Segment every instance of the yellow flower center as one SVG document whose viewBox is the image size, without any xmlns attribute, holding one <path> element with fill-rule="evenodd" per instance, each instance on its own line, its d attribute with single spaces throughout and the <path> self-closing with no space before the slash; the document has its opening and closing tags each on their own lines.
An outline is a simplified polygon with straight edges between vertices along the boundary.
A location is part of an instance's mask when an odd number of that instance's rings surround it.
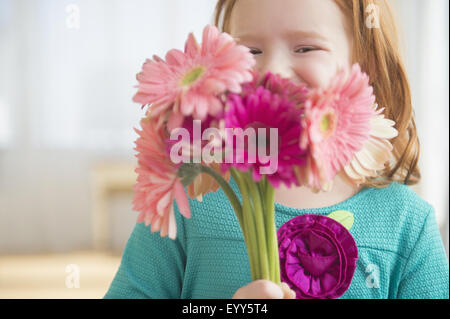
<svg viewBox="0 0 450 319">
<path fill-rule="evenodd" d="M 323 116 L 321 123 L 320 129 L 324 132 L 328 131 L 330 124 L 330 117 L 327 113 L 327 115 Z"/>
<path fill-rule="evenodd" d="M 181 84 L 184 86 L 188 86 L 195 82 L 195 81 L 199 79 L 204 72 L 206 70 L 201 66 L 199 66 L 194 68 L 187 73 L 182 80 Z"/>
<path fill-rule="evenodd" d="M 333 134 L 336 124 L 336 116 L 334 112 L 330 110 L 331 111 L 329 111 L 323 115 L 320 124 L 320 129 L 324 138 L 326 138 Z"/>
</svg>

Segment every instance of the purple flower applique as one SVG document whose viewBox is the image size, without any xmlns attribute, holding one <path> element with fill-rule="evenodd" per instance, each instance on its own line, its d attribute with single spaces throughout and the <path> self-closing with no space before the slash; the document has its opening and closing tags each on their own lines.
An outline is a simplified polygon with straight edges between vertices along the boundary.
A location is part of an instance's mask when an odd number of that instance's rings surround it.
<svg viewBox="0 0 450 319">
<path fill-rule="evenodd" d="M 353 223 L 353 214 L 347 211 L 335 211 L 328 216 L 314 215 L 301 215 L 290 220 L 281 227 L 278 232 L 281 280 L 287 283 L 296 293 L 297 299 L 334 299 L 343 295 L 349 287 L 355 271 L 358 252 L 355 241 L 348 230 Z"/>
</svg>

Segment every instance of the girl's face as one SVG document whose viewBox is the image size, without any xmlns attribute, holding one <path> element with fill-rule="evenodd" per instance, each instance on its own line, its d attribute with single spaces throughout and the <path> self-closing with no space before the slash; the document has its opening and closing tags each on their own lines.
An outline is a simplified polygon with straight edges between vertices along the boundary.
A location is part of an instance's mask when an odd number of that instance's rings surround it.
<svg viewBox="0 0 450 319">
<path fill-rule="evenodd" d="M 279 74 L 296 82 L 305 84 L 311 88 L 325 88 L 339 69 L 343 67 L 350 67 L 351 61 L 352 36 L 346 25 L 345 17 L 334 0 L 238 0 L 232 12 L 230 24 L 230 33 L 239 43 L 250 48 L 256 60 L 256 69 L 262 73 L 268 71 Z"/>
</svg>

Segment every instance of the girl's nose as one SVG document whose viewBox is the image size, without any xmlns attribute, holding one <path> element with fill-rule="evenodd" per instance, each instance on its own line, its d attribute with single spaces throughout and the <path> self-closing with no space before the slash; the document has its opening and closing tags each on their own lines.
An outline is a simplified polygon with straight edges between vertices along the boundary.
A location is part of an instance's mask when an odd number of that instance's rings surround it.
<svg viewBox="0 0 450 319">
<path fill-rule="evenodd" d="M 293 80 L 296 80 L 296 75 L 293 69 L 292 64 L 289 58 L 285 54 L 274 52 L 274 53 L 266 55 L 259 68 L 259 71 L 264 74 L 267 72 L 270 72 L 274 74 L 278 74 L 283 77 Z"/>
</svg>

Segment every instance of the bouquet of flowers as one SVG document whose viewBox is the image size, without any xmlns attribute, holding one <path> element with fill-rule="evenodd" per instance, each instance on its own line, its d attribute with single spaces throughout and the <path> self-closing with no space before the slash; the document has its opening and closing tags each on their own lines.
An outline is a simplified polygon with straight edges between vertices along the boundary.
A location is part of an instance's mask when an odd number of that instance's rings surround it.
<svg viewBox="0 0 450 319">
<path fill-rule="evenodd" d="M 188 197 L 202 201 L 204 194 L 222 189 L 229 199 L 241 227 L 248 252 L 252 279 L 267 279 L 279 284 L 283 280 L 296 290 L 298 298 L 326 297 L 333 298 L 343 294 L 348 287 L 356 267 L 357 251 L 354 241 L 345 226 L 330 217 L 307 215 L 286 224 L 277 233 L 274 212 L 274 189 L 283 184 L 287 186 L 308 186 L 315 192 L 330 190 L 335 176 L 343 170 L 350 179 L 358 184 L 377 174 L 391 158 L 392 145 L 389 140 L 397 135 L 393 121 L 384 118 L 383 109 L 378 109 L 368 77 L 356 63 L 350 70 L 340 70 L 327 89 L 309 89 L 273 73 L 260 74 L 252 70 L 255 61 L 248 48 L 237 44 L 230 35 L 220 32 L 215 26 L 205 26 L 200 45 L 190 33 L 183 51 L 175 49 L 169 51 L 163 59 L 157 56 L 147 60 L 137 77 L 138 91 L 133 100 L 144 107 L 149 106 L 141 122 L 135 149 L 138 153 L 137 182 L 135 186 L 134 209 L 140 212 L 137 222 L 144 222 L 153 232 L 160 231 L 160 235 L 176 239 L 176 227 L 173 204 L 174 199 L 182 215 L 188 219 L 191 215 Z M 306 274 L 321 276 L 324 256 L 313 254 L 314 247 L 308 240 L 312 234 L 321 234 L 320 240 L 331 243 L 337 257 L 327 262 L 329 270 L 338 274 L 339 281 L 324 279 L 327 285 L 335 285 L 333 292 L 312 294 L 302 292 L 302 283 L 296 282 Z M 299 240 L 307 253 L 300 256 L 293 254 L 293 245 L 299 248 Z M 229 184 L 231 176 L 239 187 L 241 202 Z M 301 277 L 299 267 L 303 269 Z"/>
</svg>

